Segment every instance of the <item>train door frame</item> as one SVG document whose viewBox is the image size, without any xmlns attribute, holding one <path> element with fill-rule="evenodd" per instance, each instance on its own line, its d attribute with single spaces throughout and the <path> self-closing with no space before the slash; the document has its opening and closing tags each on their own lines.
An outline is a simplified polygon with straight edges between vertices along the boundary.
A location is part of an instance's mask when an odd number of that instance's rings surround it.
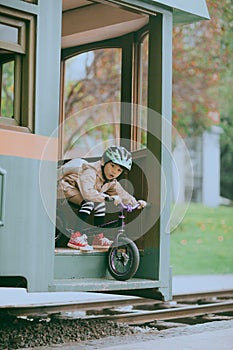
<svg viewBox="0 0 233 350">
<path fill-rule="evenodd" d="M 166 109 L 166 117 L 171 123 L 171 110 L 164 101 L 165 95 L 171 97 L 171 68 L 164 72 L 165 60 L 170 66 L 171 58 L 172 14 L 168 11 L 160 9 L 156 16 L 149 15 L 149 23 L 135 33 L 134 32 L 126 34 L 124 36 L 107 40 L 64 49 L 62 51 L 62 62 L 67 58 L 80 53 L 98 48 L 111 47 L 122 47 L 121 101 L 124 106 L 121 111 L 121 128 L 120 135 L 123 140 L 129 140 L 123 145 L 130 149 L 131 144 L 131 135 L 136 134 L 131 132 L 131 127 L 137 128 L 137 125 L 131 126 L 131 121 L 133 104 L 138 101 L 138 93 L 134 93 L 138 90 L 139 80 L 137 75 L 139 71 L 139 56 L 135 57 L 135 48 L 139 43 L 135 44 L 135 37 L 139 42 L 141 37 L 147 33 L 149 34 L 149 62 L 154 61 L 148 65 L 148 107 L 154 111 L 161 115 L 163 109 Z M 151 250 L 150 254 L 151 262 L 154 266 L 154 270 L 150 273 L 148 268 L 149 262 L 148 257 L 144 265 L 146 279 L 151 279 L 152 282 L 141 284 L 141 288 L 145 294 L 145 286 L 149 285 L 155 289 L 157 287 L 162 290 L 165 299 L 170 298 L 170 285 L 169 250 L 169 235 L 161 236 L 161 222 L 160 218 L 151 229 L 146 243 Z M 157 132 L 158 138 L 156 138 L 149 132 L 147 137 L 148 147 L 161 166 L 162 158 L 162 119 L 158 121 L 153 120 L 149 117 L 153 124 L 156 123 L 159 128 Z M 155 203 L 155 197 L 157 198 L 156 202 L 155 215 L 159 218 L 161 209 L 160 206 L 160 178 L 161 174 L 157 174 L 157 185 L 150 189 L 150 202 Z M 116 283 L 114 288 L 110 285 L 109 290 L 116 288 L 119 292 L 123 287 Z M 145 156 L 147 150 L 134 152 L 137 158 L 137 153 Z M 165 289 L 160 283 L 160 279 L 167 282 Z M 154 255 L 153 244 L 158 246 Z M 61 111 L 61 121 L 64 121 L 63 111 Z M 170 174 L 168 163 L 166 163 L 167 171 Z M 128 288 L 135 288 L 129 286 L 133 282 L 128 282 Z M 167 223 L 168 219 L 167 216 L 163 221 Z M 170 28 L 164 29 L 165 24 Z M 61 71 L 64 72 L 63 63 Z M 169 215 L 168 209 L 165 215 Z M 162 77 L 164 73 L 166 80 Z M 135 65 L 132 64 L 135 58 Z M 163 94 L 162 91 L 162 81 L 163 83 Z M 65 81 L 62 77 L 61 82 Z M 150 183 L 154 182 L 151 178 Z M 134 293 L 140 294 L 140 291 Z M 125 108 L 124 102 L 127 103 Z M 104 283 L 106 288 L 107 282 Z M 156 235 L 157 238 L 152 238 Z"/>
</svg>

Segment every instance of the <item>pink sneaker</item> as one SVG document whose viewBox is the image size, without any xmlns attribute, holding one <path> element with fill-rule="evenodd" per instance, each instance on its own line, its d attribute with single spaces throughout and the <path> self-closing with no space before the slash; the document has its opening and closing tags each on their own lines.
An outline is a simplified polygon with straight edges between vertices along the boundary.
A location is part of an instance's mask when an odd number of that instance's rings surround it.
<svg viewBox="0 0 233 350">
<path fill-rule="evenodd" d="M 82 236 L 80 232 L 76 232 L 72 234 L 68 243 L 67 246 L 71 248 L 80 250 L 87 251 L 93 250 L 93 247 L 88 245 L 87 238 L 87 237 L 84 233 Z"/>
<path fill-rule="evenodd" d="M 101 249 L 103 248 L 108 249 L 113 242 L 114 241 L 109 240 L 108 238 L 104 237 L 104 235 L 105 234 L 101 233 L 97 235 L 96 235 L 93 240 L 92 245 L 94 249 Z"/>
</svg>

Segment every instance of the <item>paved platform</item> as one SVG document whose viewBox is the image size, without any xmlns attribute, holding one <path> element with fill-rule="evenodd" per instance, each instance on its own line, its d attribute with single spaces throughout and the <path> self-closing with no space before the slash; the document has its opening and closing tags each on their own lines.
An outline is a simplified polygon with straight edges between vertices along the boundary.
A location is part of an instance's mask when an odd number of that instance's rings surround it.
<svg viewBox="0 0 233 350">
<path fill-rule="evenodd" d="M 203 292 L 216 291 L 233 290 L 233 274 L 224 274 L 218 275 L 212 274 L 214 275 L 185 275 L 173 276 L 172 287 L 172 295 L 179 295 L 183 294 Z"/>
<path fill-rule="evenodd" d="M 224 328 L 219 329 L 215 328 L 211 329 L 203 329 L 198 333 L 190 334 L 181 334 L 177 329 L 177 334 L 170 336 L 162 335 L 164 336 L 158 336 L 154 335 L 152 339 L 147 339 L 143 336 L 141 342 L 139 337 L 135 343 L 134 339 L 127 344 L 126 345 L 124 337 L 120 343 L 120 350 L 149 350 L 153 349 L 164 350 L 227 350 L 233 350 L 233 324 L 232 322 L 229 328 L 222 329 Z M 107 346 L 103 345 L 101 346 L 96 344 L 92 349 L 96 349 L 115 350 L 119 349 L 119 344 L 111 346 Z M 69 350 L 82 349 L 78 346 L 69 348 Z M 68 350 L 68 348 L 64 347 L 63 350 Z M 85 349 L 87 350 L 90 348 L 86 346 Z M 192 331 L 190 327 L 190 332 Z"/>
</svg>

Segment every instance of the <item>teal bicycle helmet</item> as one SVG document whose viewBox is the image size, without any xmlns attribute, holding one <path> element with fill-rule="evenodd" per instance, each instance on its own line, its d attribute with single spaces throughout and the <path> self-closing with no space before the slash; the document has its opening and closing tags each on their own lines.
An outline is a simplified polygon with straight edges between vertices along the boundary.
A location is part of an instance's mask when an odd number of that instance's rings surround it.
<svg viewBox="0 0 233 350">
<path fill-rule="evenodd" d="M 122 146 L 109 146 L 105 151 L 102 156 L 105 164 L 110 161 L 128 170 L 131 170 L 132 162 L 132 156 L 130 152 L 125 148 Z"/>
</svg>

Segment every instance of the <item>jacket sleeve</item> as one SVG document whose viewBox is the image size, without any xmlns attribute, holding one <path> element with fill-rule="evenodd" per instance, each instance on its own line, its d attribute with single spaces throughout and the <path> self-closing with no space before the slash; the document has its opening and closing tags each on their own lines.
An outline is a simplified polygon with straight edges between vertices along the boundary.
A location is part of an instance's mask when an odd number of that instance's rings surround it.
<svg viewBox="0 0 233 350">
<path fill-rule="evenodd" d="M 122 187 L 118 181 L 116 181 L 114 187 L 113 186 L 112 190 L 115 190 L 116 194 L 120 197 L 121 201 L 125 204 L 128 204 L 133 205 L 137 204 L 137 202 L 136 198 L 131 195 Z"/>
<path fill-rule="evenodd" d="M 77 182 L 78 182 L 78 186 L 82 196 L 85 200 L 89 200 L 95 202 L 102 202 L 104 201 L 106 196 L 104 193 L 100 192 L 96 189 L 96 175 L 97 175 L 95 170 L 91 168 L 86 168 L 88 169 L 83 170 L 82 174 L 80 174 L 80 175 Z"/>
</svg>

